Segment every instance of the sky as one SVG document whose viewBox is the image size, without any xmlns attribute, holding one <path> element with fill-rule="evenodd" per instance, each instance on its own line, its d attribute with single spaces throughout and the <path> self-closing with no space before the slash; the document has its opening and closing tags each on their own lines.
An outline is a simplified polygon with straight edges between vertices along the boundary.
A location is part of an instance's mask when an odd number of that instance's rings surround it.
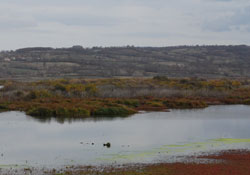
<svg viewBox="0 0 250 175">
<path fill-rule="evenodd" d="M 234 45 L 243 44 L 250 45 L 250 0 L 0 0 L 0 50 L 13 50 L 25 47 L 70 47 L 74 45 L 82 45 L 83 47 L 104 46 L 124 46 L 128 45 L 141 46 L 162 46 L 185 45 L 212 45 L 217 44 Z"/>
</svg>

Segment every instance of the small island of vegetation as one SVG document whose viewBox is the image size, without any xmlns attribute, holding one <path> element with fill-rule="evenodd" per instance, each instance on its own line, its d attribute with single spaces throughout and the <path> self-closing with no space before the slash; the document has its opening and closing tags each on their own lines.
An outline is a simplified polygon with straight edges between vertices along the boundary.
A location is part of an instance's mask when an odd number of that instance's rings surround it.
<svg viewBox="0 0 250 175">
<path fill-rule="evenodd" d="M 65 79 L 43 80 L 28 82 L 8 80 L 0 82 L 4 86 L 0 91 L 0 111 L 23 111 L 28 115 L 35 117 L 78 118 L 105 116 L 127 116 L 142 111 L 165 111 L 169 109 L 181 109 L 204 108 L 209 105 L 228 104 L 250 104 L 250 80 L 246 79 L 228 80 L 230 79 L 214 79 L 184 78 L 170 78 L 163 76 L 157 76 L 153 78 L 121 78 L 99 79 Z"/>
</svg>

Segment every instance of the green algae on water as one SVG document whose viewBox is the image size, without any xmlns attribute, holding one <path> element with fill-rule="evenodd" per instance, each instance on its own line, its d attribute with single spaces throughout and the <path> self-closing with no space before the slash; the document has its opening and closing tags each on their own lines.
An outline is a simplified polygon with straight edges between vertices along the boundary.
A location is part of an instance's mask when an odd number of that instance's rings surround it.
<svg viewBox="0 0 250 175">
<path fill-rule="evenodd" d="M 108 155 L 107 154 L 105 158 L 102 158 L 97 160 L 114 161 L 121 160 L 130 161 L 137 160 L 143 158 L 147 158 L 154 157 L 160 154 L 168 155 L 170 156 L 174 155 L 178 155 L 188 153 L 193 153 L 207 151 L 214 150 L 218 149 L 216 150 L 228 149 L 227 145 L 238 146 L 239 148 L 243 148 L 241 144 L 249 144 L 247 146 L 250 150 L 250 139 L 244 139 L 224 138 L 219 138 L 217 139 L 212 139 L 202 142 L 197 142 L 172 145 L 174 144 L 168 145 L 164 145 L 158 148 L 154 148 L 150 150 L 141 151 L 133 152 L 135 153 L 121 154 L 116 154 Z"/>
</svg>

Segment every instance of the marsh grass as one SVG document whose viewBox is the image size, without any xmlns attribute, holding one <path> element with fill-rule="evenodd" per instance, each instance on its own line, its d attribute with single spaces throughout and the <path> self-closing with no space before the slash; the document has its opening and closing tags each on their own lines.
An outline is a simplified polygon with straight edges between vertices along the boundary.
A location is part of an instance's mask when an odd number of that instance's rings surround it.
<svg viewBox="0 0 250 175">
<path fill-rule="evenodd" d="M 140 110 L 157 111 L 164 110 L 172 108 L 179 109 L 204 108 L 211 104 L 250 104 L 250 80 L 236 80 L 220 79 L 210 80 L 194 78 L 186 78 L 178 79 L 158 76 L 153 78 L 124 78 L 120 79 L 116 78 L 104 79 L 66 79 L 46 80 L 30 82 L 7 81 L 3 81 L 4 88 L 0 90 L 0 111 L 9 111 L 14 110 L 23 111 L 32 116 L 47 117 L 60 117 L 77 118 L 93 116 L 121 116 L 133 114 Z"/>
</svg>

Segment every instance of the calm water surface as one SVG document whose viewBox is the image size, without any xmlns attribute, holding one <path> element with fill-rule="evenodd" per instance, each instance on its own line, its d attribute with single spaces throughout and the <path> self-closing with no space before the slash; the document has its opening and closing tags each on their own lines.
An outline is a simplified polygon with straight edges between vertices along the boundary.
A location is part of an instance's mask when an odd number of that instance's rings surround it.
<svg viewBox="0 0 250 175">
<path fill-rule="evenodd" d="M 72 164 L 94 164 L 140 162 L 141 163 L 159 161 L 175 154 L 185 154 L 191 152 L 196 152 L 213 149 L 250 148 L 250 140 L 240 141 L 236 139 L 250 139 L 250 106 L 236 105 L 233 106 L 212 106 L 205 109 L 191 110 L 173 110 L 170 112 L 154 112 L 137 114 L 130 117 L 110 119 L 105 118 L 97 120 L 90 119 L 74 121 L 56 121 L 52 119 L 46 120 L 41 120 L 32 118 L 20 112 L 14 112 L 0 113 L 0 165 L 13 165 L 50 166 L 60 166 Z M 103 143 L 111 142 L 111 148 L 104 147 Z M 223 138 L 229 138 L 235 140 L 229 140 L 219 141 L 213 139 L 220 139 Z"/>
</svg>

